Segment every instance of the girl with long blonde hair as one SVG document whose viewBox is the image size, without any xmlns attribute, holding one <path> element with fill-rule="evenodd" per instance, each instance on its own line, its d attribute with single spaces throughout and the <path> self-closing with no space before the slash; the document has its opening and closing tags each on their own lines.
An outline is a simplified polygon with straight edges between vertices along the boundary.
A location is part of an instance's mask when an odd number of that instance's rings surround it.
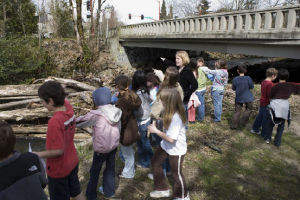
<svg viewBox="0 0 300 200">
<path fill-rule="evenodd" d="M 150 193 L 150 197 L 155 198 L 169 197 L 170 193 L 163 170 L 162 165 L 165 159 L 169 158 L 169 160 L 171 167 L 171 171 L 173 178 L 174 182 L 173 189 L 174 187 L 173 196 L 174 199 L 184 199 L 189 200 L 189 197 L 184 178 L 182 172 L 182 168 L 184 157 L 187 151 L 186 135 L 186 131 L 185 126 L 187 121 L 186 117 L 183 103 L 179 93 L 176 88 L 167 88 L 162 90 L 160 94 L 160 98 L 162 102 L 164 108 L 162 116 L 163 116 L 163 131 L 158 130 L 154 125 L 149 125 L 148 130 L 150 132 L 157 135 L 162 138 L 160 146 L 156 151 L 152 159 L 151 163 L 153 172 L 154 180 L 154 191 Z"/>
</svg>

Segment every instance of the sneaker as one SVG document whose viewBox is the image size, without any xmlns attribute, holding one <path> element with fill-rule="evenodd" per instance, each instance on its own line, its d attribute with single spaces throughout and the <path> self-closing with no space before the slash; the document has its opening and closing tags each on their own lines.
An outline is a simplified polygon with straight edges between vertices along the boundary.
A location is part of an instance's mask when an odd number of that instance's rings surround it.
<svg viewBox="0 0 300 200">
<path fill-rule="evenodd" d="M 153 174 L 152 173 L 148 173 L 147 176 L 150 180 L 154 180 Z"/>
<path fill-rule="evenodd" d="M 268 140 L 267 138 L 265 141 L 266 144 L 269 144 L 270 142 L 269 138 Z"/>
<path fill-rule="evenodd" d="M 107 198 L 111 198 L 114 197 L 114 194 L 110 196 L 109 197 L 104 194 L 103 186 L 100 186 L 98 189 L 99 192 Z"/>
<path fill-rule="evenodd" d="M 125 176 L 121 174 L 120 173 L 119 178 L 129 179 L 133 179 L 135 177 L 128 178 L 130 177 L 125 177 Z"/>
<path fill-rule="evenodd" d="M 257 132 L 254 130 L 252 128 L 250 132 L 254 134 L 260 135 L 260 132 L 259 131 Z"/>
<path fill-rule="evenodd" d="M 155 198 L 170 197 L 170 190 L 159 191 L 155 190 L 151 192 L 150 193 L 150 197 Z"/>
<path fill-rule="evenodd" d="M 188 193 L 186 197 L 182 198 L 179 198 L 177 197 L 172 200 L 190 200 L 189 193 Z"/>
</svg>

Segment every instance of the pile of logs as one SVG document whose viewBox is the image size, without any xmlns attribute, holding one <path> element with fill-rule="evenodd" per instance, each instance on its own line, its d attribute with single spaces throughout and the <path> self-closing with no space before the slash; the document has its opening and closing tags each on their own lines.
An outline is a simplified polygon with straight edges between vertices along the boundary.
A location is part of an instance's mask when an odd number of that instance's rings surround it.
<svg viewBox="0 0 300 200">
<path fill-rule="evenodd" d="M 49 118 L 52 114 L 40 103 L 40 99 L 38 96 L 38 89 L 42 84 L 44 82 L 50 80 L 54 80 L 61 83 L 65 89 L 68 99 L 71 103 L 74 109 L 76 116 L 83 114 L 89 111 L 92 107 L 92 91 L 96 89 L 96 87 L 85 83 L 76 81 L 71 79 L 65 79 L 53 77 L 49 77 L 48 79 L 40 79 L 33 84 L 27 85 L 0 85 L 0 120 L 4 120 L 9 122 L 12 126 L 15 134 L 23 134 L 27 135 L 32 134 L 45 134 L 47 129 L 47 122 Z"/>
</svg>

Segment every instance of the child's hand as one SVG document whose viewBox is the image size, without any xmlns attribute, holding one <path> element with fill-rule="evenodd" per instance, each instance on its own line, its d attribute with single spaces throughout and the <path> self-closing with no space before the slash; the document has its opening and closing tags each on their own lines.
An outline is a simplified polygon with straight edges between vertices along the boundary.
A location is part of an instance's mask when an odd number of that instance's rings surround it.
<svg viewBox="0 0 300 200">
<path fill-rule="evenodd" d="M 30 152 L 34 154 L 36 154 L 39 158 L 40 156 L 40 152 Z"/>
<path fill-rule="evenodd" d="M 155 126 L 152 124 L 151 123 L 148 127 L 148 132 L 153 133 L 157 133 L 159 130 L 155 127 L 157 126 Z"/>
</svg>

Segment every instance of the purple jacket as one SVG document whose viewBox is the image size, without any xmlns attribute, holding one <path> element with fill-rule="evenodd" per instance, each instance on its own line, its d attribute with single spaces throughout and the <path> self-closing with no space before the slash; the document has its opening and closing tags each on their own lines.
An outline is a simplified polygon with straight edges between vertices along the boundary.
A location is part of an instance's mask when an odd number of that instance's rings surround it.
<svg viewBox="0 0 300 200">
<path fill-rule="evenodd" d="M 95 152 L 102 153 L 107 153 L 115 149 L 119 145 L 121 125 L 121 121 L 120 120 L 122 115 L 122 111 L 118 108 L 110 104 L 99 106 L 96 110 L 92 110 L 84 116 L 80 116 L 76 118 L 76 122 L 81 122 L 77 126 L 78 128 L 93 127 L 93 148 Z"/>
</svg>

